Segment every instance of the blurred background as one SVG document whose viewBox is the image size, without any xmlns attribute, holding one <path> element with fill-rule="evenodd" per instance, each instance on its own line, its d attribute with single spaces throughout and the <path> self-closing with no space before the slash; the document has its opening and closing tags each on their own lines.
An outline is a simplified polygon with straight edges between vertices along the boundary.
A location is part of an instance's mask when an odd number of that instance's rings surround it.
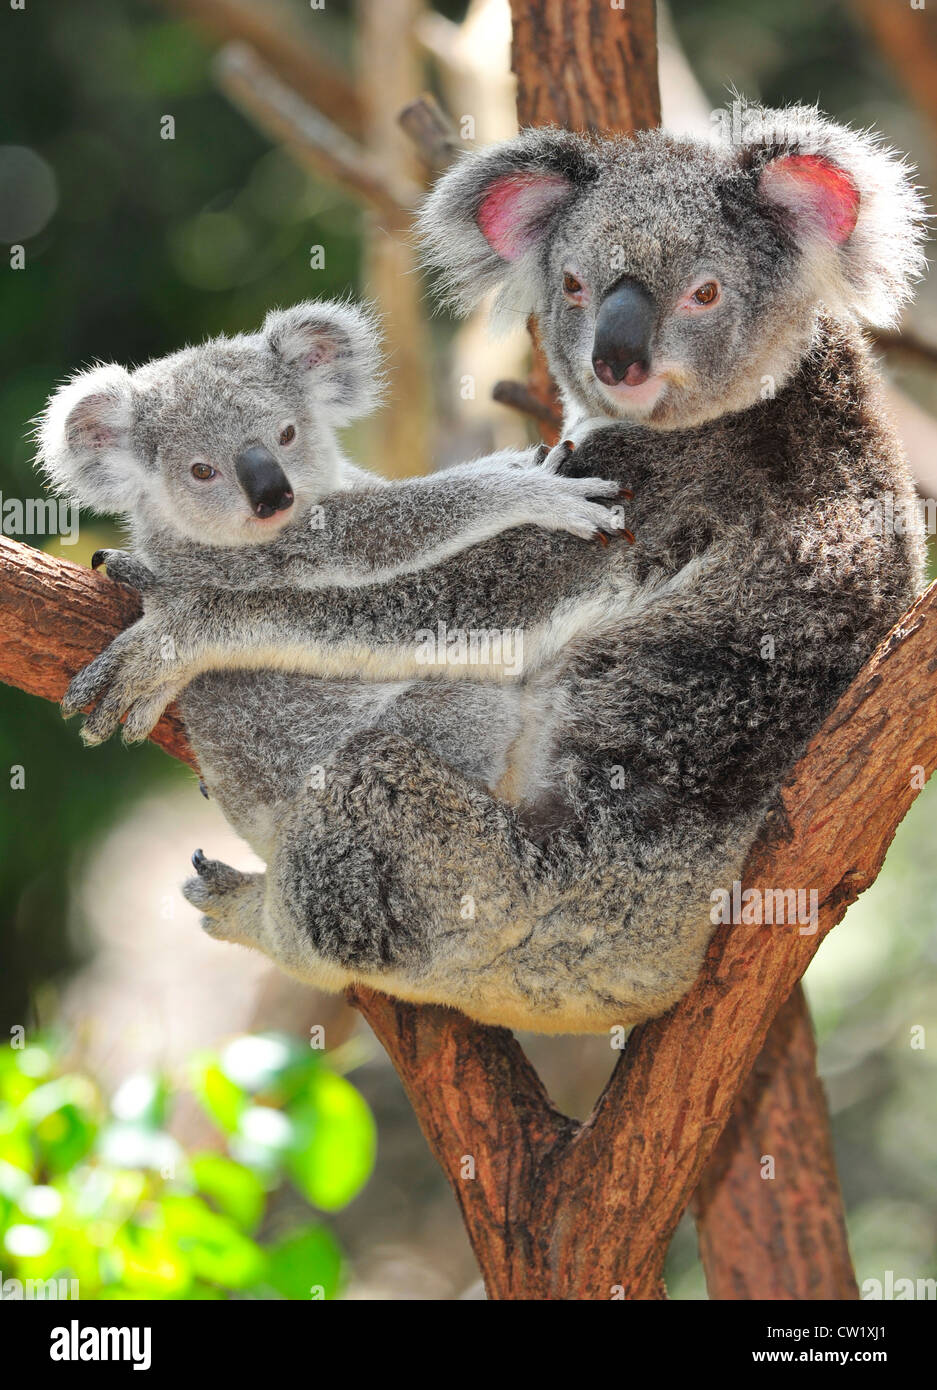
<svg viewBox="0 0 937 1390">
<path fill-rule="evenodd" d="M 250 857 L 186 769 L 152 748 L 84 750 L 54 706 L 0 686 L 0 1039 L 0 1185 L 0 1271 L 25 1278 L 77 1270 L 85 1296 L 413 1299 L 478 1297 L 477 1273 L 448 1186 L 428 1153 L 392 1067 L 363 1024 L 342 1002 L 297 987 L 247 952 L 205 940 L 178 889 L 194 847 L 247 868 Z M 406 237 L 407 209 L 450 147 L 417 149 L 395 122 L 401 107 L 428 89 L 453 119 L 457 145 L 508 137 L 515 126 L 507 0 L 427 4 L 420 0 L 282 0 L 50 0 L 0 12 L 0 387 L 0 491 L 4 499 L 37 497 L 28 424 L 60 377 L 95 358 L 133 364 L 215 333 L 253 329 L 272 305 L 353 291 L 375 297 L 386 319 L 391 389 L 388 405 L 347 440 L 353 457 L 395 476 L 534 436 L 533 420 L 490 399 L 494 381 L 525 376 L 527 336 L 492 344 L 480 317 L 457 326 L 432 311 Z M 937 1037 L 937 788 L 926 788 L 898 833 L 881 876 L 823 946 L 805 981 L 818 1034 L 858 1279 L 937 1277 L 937 1097 L 934 1051 L 919 1040 Z M 814 99 L 834 117 L 879 129 L 914 160 L 925 188 L 937 178 L 937 27 L 927 14 L 887 0 L 675 0 L 661 15 L 661 79 L 665 125 L 704 132 L 732 89 L 769 103 Z M 880 342 L 891 397 L 923 496 L 937 497 L 937 287 L 926 283 L 900 334 Z M 523 1039 L 555 1102 L 573 1116 L 587 1115 L 615 1060 L 604 1039 Z M 672 1298 L 706 1297 L 692 1225 L 685 1220 L 672 1247 L 667 1279 Z M 79 562 L 119 538 L 106 520 L 85 516 L 75 545 L 41 534 L 20 538 Z"/>
</svg>

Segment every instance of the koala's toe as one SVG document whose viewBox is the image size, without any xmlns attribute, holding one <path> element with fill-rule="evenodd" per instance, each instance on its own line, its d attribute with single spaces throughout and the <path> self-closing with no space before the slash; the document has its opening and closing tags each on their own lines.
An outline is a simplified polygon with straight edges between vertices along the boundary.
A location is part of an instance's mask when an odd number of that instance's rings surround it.
<svg viewBox="0 0 937 1390">
<path fill-rule="evenodd" d="M 197 905 L 201 906 L 204 902 L 204 893 L 210 893 L 213 897 L 235 892 L 249 882 L 250 875 L 245 874 L 220 861 L 208 859 L 200 848 L 192 856 L 192 864 L 196 871 L 197 878 L 188 880 L 183 890 L 186 897 L 193 901 L 188 891 L 190 887 L 202 895 Z"/>
<path fill-rule="evenodd" d="M 119 550 L 98 550 L 92 557 L 92 568 L 98 568 L 102 563 L 106 565 L 108 577 L 113 581 L 143 591 L 151 587 L 155 582 L 155 576 L 143 563 L 127 552 Z"/>
<path fill-rule="evenodd" d="M 124 743 L 130 744 L 142 741 L 148 737 L 174 696 L 175 691 L 172 686 L 166 685 L 159 688 L 154 692 L 133 702 L 128 709 L 123 734 Z"/>
</svg>

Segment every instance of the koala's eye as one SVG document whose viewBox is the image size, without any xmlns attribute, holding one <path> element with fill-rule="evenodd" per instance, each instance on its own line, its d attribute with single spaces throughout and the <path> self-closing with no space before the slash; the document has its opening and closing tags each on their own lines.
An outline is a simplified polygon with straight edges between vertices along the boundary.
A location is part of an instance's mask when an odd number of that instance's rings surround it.
<svg viewBox="0 0 937 1390">
<path fill-rule="evenodd" d="M 716 282 L 712 281 L 703 284 L 695 291 L 691 297 L 693 303 L 703 306 L 707 306 L 712 304 L 719 298 L 719 287 Z"/>
<path fill-rule="evenodd" d="M 296 435 L 296 428 L 291 424 L 285 427 L 281 432 L 279 438 L 280 445 L 283 446 L 290 444 L 294 439 Z"/>
<path fill-rule="evenodd" d="M 577 296 L 582 294 L 584 287 L 581 281 L 573 274 L 568 271 L 563 274 L 563 287 L 564 293 L 570 296 Z"/>
<path fill-rule="evenodd" d="M 200 462 L 192 465 L 191 472 L 192 476 L 201 481 L 208 480 L 216 476 L 216 470 L 206 463 Z"/>
</svg>

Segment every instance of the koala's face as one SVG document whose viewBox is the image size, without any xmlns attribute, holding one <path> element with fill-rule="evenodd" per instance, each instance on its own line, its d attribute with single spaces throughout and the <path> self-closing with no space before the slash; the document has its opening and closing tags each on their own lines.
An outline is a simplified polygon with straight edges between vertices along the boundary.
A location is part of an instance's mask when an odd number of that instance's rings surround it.
<svg viewBox="0 0 937 1390">
<path fill-rule="evenodd" d="M 630 419 L 661 429 L 693 426 L 775 395 L 809 351 L 820 307 L 880 324 L 893 321 L 921 262 L 922 206 L 902 164 L 870 138 L 838 127 L 808 108 L 771 112 L 746 107 L 735 144 L 680 140 L 658 130 L 634 138 L 598 139 L 552 129 L 526 131 L 518 139 L 465 158 L 441 179 L 421 213 L 420 230 L 431 263 L 441 270 L 452 300 L 466 308 L 497 287 L 496 318 L 519 324 L 535 313 L 548 359 L 567 401 L 579 413 Z"/>
<path fill-rule="evenodd" d="M 150 364 L 133 375 L 135 405 L 130 447 L 153 475 L 152 501 L 158 505 L 163 521 L 189 537 L 227 545 L 267 538 L 307 504 L 317 501 L 335 487 L 334 431 L 303 388 L 302 378 L 254 343 L 239 347 L 236 343 L 208 344 Z"/>
<path fill-rule="evenodd" d="M 377 401 L 379 388 L 375 324 L 363 313 L 344 305 L 311 303 L 269 315 L 261 333 L 211 341 L 147 364 L 131 373 L 112 365 L 79 375 L 54 395 L 40 425 L 41 459 L 53 481 L 96 509 L 129 515 L 141 530 L 156 529 L 208 544 L 235 545 L 263 541 L 337 486 L 339 465 L 335 428 Z"/>
<path fill-rule="evenodd" d="M 590 414 L 633 419 L 661 428 L 690 426 L 773 393 L 802 354 L 816 316 L 816 299 L 799 270 L 797 250 L 779 226 L 743 197 L 712 151 L 700 146 L 645 147 L 621 141 L 617 157 L 571 205 L 543 246 L 537 309 L 541 335 L 552 366 L 567 394 Z"/>
</svg>

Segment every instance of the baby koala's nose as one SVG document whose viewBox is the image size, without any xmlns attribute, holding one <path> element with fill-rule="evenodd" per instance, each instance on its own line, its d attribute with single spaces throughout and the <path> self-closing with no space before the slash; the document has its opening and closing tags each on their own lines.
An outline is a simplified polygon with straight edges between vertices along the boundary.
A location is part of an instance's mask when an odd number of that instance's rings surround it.
<svg viewBox="0 0 937 1390">
<path fill-rule="evenodd" d="M 294 495 L 289 480 L 277 461 L 263 445 L 255 444 L 243 449 L 235 458 L 235 470 L 236 476 L 249 501 L 254 514 L 261 518 L 268 518 L 276 512 L 287 510 L 293 503 Z"/>
</svg>

